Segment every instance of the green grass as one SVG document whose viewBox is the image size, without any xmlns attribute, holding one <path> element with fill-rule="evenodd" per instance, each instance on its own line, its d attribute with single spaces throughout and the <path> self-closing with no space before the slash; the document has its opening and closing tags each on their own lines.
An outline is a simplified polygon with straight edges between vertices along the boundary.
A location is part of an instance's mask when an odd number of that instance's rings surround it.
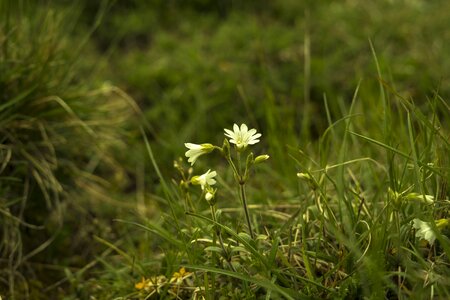
<svg viewBox="0 0 450 300">
<path fill-rule="evenodd" d="M 450 293 L 448 225 L 448 210 L 450 93 L 448 89 L 449 47 L 444 41 L 449 34 L 446 1 L 381 1 L 374 3 L 351 1 L 331 3 L 284 1 L 239 2 L 233 1 L 134 1 L 128 3 L 80 2 L 73 7 L 57 1 L 32 5 L 26 1 L 0 1 L 0 130 L 1 134 L 0 195 L 0 296 L 13 299 L 200 299 L 412 299 L 448 298 Z M 223 131 L 235 124 L 245 123 L 263 134 L 259 143 L 249 147 L 239 157 L 231 146 L 231 156 L 227 159 Z M 220 149 L 201 156 L 192 168 L 184 156 L 186 142 L 215 144 Z M 190 179 L 210 169 L 217 171 L 216 184 L 205 191 L 218 188 L 213 202 L 207 202 L 204 191 Z M 429 223 L 430 233 L 437 236 L 433 244 L 417 237 L 416 218 Z M 248 178 L 244 176 L 249 153 L 270 155 L 269 160 L 251 166 Z M 426 195 L 434 196 L 433 201 L 424 201 Z M 237 169 L 229 167 L 231 158 Z"/>
<path fill-rule="evenodd" d="M 93 69 L 80 58 L 88 56 L 83 47 L 84 33 L 80 36 L 73 28 L 76 23 L 76 8 L 56 11 L 51 7 L 4 1 L 1 9 L 0 56 L 0 85 L 1 89 L 0 122 L 2 167 L 0 181 L 1 190 L 0 221 L 2 232 L 0 242 L 1 295 L 7 297 L 28 297 L 38 299 L 43 284 L 48 284 L 59 279 L 64 268 L 70 265 L 86 264 L 83 255 L 93 255 L 88 252 L 80 252 L 87 243 L 92 219 L 88 213 L 89 209 L 82 206 L 99 197 L 92 192 L 104 193 L 114 181 L 108 174 L 113 173 L 117 176 L 124 172 L 113 152 L 124 148 L 124 124 L 130 120 L 131 112 L 130 105 L 109 85 L 103 84 L 97 79 L 90 81 L 87 76 Z M 47 278 L 41 281 L 33 276 L 35 272 L 47 273 Z"/>
</svg>

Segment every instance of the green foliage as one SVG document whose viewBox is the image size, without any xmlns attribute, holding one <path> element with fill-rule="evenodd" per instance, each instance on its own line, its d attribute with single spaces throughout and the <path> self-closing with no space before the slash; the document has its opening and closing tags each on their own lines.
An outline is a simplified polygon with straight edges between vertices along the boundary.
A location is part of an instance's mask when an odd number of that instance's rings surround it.
<svg viewBox="0 0 450 300">
<path fill-rule="evenodd" d="M 27 270 L 37 255 L 39 263 L 76 263 L 75 252 L 79 251 L 87 241 L 80 242 L 77 238 L 70 240 L 82 226 L 83 213 L 71 220 L 66 217 L 67 211 L 77 210 L 76 197 L 94 197 L 92 190 L 99 192 L 106 187 L 106 181 L 120 175 L 123 170 L 117 163 L 113 152 L 123 148 L 123 124 L 129 117 L 131 112 L 129 104 L 116 93 L 114 87 L 100 84 L 98 80 L 89 81 L 86 75 L 93 71 L 85 60 L 87 56 L 83 49 L 84 36 L 78 36 L 73 27 L 76 21 L 76 10 L 55 11 L 50 7 L 29 4 L 23 7 L 14 1 L 2 1 L 0 28 L 0 150 L 1 162 L 0 187 L 1 193 L 0 212 L 1 235 L 0 244 L 1 294 L 6 291 L 10 298 L 28 295 L 34 299 L 38 298 L 33 289 L 42 289 L 32 283 L 37 281 Z M 69 227 L 64 227 L 64 220 L 73 224 Z M 45 267 L 34 269 L 44 272 Z M 43 282 L 54 280 L 48 277 Z"/>
<path fill-rule="evenodd" d="M 234 1 L 230 0 L 156 1 L 135 0 L 131 1 L 80 1 L 73 5 L 63 1 L 36 2 L 0 1 L 0 155 L 1 227 L 0 296 L 36 299 L 58 298 L 75 299 L 190 299 L 347 299 L 450 298 L 448 259 L 450 249 L 448 221 L 449 139 L 450 118 L 448 72 L 450 68 L 448 2 L 412 0 L 323 2 L 317 1 Z M 245 123 L 262 133 L 261 142 L 251 147 L 251 152 L 270 154 L 270 159 L 253 167 L 253 156 L 228 156 L 223 131 L 234 123 Z M 183 158 L 185 142 L 215 144 L 191 168 Z M 217 172 L 215 185 L 191 186 L 201 183 L 198 176 L 210 168 Z M 132 111 L 143 113 L 131 121 Z"/>
</svg>

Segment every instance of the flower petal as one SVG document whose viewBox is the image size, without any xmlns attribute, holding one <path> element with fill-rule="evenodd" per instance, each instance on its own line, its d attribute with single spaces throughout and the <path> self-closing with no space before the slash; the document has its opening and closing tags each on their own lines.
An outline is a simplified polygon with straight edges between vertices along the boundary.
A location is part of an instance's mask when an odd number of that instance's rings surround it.
<svg viewBox="0 0 450 300">
<path fill-rule="evenodd" d="M 251 136 L 255 134 L 256 134 L 257 130 L 255 129 L 251 129 L 246 133 L 250 136 Z"/>
<path fill-rule="evenodd" d="M 187 147 L 189 149 L 201 149 L 202 147 L 201 145 L 190 143 L 185 143 L 185 147 Z"/>
<path fill-rule="evenodd" d="M 247 142 L 247 144 L 252 145 L 257 143 L 261 140 L 255 139 L 257 140 L 251 140 Z"/>
<path fill-rule="evenodd" d="M 243 123 L 244 124 L 241 124 L 240 130 L 243 134 L 247 133 L 248 129 L 247 125 Z"/>
<path fill-rule="evenodd" d="M 239 132 L 239 128 L 237 124 L 234 124 L 233 127 L 234 133 L 238 133 Z"/>
</svg>

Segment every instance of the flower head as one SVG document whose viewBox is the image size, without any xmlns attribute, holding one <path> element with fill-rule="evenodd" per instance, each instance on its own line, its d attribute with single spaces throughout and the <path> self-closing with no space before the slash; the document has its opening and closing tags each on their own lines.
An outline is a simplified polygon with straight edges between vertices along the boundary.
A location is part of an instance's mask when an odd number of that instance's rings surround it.
<svg viewBox="0 0 450 300">
<path fill-rule="evenodd" d="M 240 129 L 237 124 L 234 124 L 233 129 L 233 131 L 224 128 L 225 134 L 229 139 L 230 138 L 229 142 L 235 144 L 238 150 L 242 150 L 246 148 L 248 145 L 252 145 L 258 143 L 259 139 L 258 138 L 262 136 L 259 132 L 258 134 L 256 129 L 252 129 L 248 130 L 248 128 L 246 124 L 241 124 Z"/>
<path fill-rule="evenodd" d="M 186 151 L 185 156 L 188 157 L 188 162 L 190 162 L 192 166 L 200 155 L 206 154 L 214 150 L 214 146 L 211 144 L 207 143 L 201 144 L 185 143 L 185 146 L 190 150 Z"/>
<path fill-rule="evenodd" d="M 179 285 L 183 282 L 184 279 L 188 277 L 192 274 L 191 272 L 187 272 L 184 267 L 181 267 L 179 271 L 178 272 L 174 272 L 171 279 L 170 278 L 170 283 L 175 283 Z"/>
<path fill-rule="evenodd" d="M 430 244 L 433 244 L 436 238 L 436 236 L 434 232 L 428 222 L 425 222 L 417 218 L 413 220 L 413 227 L 417 230 L 416 235 L 416 237 L 427 240 Z"/>
<path fill-rule="evenodd" d="M 135 288 L 139 290 L 144 289 L 148 284 L 149 286 L 150 282 L 149 280 L 144 278 L 144 277 L 141 278 L 143 279 L 139 282 L 135 284 Z"/>
<path fill-rule="evenodd" d="M 213 178 L 217 175 L 216 171 L 214 171 L 208 170 L 207 172 L 199 176 L 196 176 L 192 177 L 191 182 L 196 185 L 201 185 L 202 190 L 215 184 L 216 182 L 217 181 Z"/>
</svg>

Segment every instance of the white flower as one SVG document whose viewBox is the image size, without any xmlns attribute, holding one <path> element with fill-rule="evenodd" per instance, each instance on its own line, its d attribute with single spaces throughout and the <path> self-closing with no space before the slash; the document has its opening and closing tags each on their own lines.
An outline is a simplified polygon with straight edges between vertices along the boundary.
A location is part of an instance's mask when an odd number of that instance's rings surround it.
<svg viewBox="0 0 450 300">
<path fill-rule="evenodd" d="M 428 222 L 425 222 L 417 218 L 413 220 L 413 227 L 417 230 L 416 235 L 416 237 L 427 240 L 430 244 L 433 244 L 436 238 L 435 234 Z"/>
<path fill-rule="evenodd" d="M 255 129 L 248 130 L 248 128 L 246 124 L 242 124 L 240 127 L 236 124 L 234 124 L 233 129 L 233 131 L 232 131 L 228 129 L 224 129 L 225 133 L 225 137 L 226 136 L 230 138 L 229 142 L 235 144 L 238 149 L 238 150 L 245 149 L 248 145 L 252 145 L 258 143 L 259 141 L 258 137 L 261 137 L 261 134 L 256 132 L 258 131 Z"/>
<path fill-rule="evenodd" d="M 434 196 L 430 195 L 424 195 L 426 196 L 422 197 L 423 200 L 429 204 L 433 204 L 434 202 Z"/>
<path fill-rule="evenodd" d="M 217 180 L 213 179 L 217 174 L 216 171 L 209 172 L 211 171 L 209 169 L 207 172 L 199 176 L 193 176 L 191 180 L 192 184 L 201 185 L 202 190 L 203 190 L 207 187 L 209 187 L 215 184 Z"/>
<path fill-rule="evenodd" d="M 204 143 L 206 144 L 201 144 L 185 143 L 185 146 L 190 150 L 186 151 L 185 156 L 188 157 L 188 162 L 190 162 L 192 166 L 200 155 L 206 154 L 214 150 L 214 146 L 212 144 Z"/>
</svg>

